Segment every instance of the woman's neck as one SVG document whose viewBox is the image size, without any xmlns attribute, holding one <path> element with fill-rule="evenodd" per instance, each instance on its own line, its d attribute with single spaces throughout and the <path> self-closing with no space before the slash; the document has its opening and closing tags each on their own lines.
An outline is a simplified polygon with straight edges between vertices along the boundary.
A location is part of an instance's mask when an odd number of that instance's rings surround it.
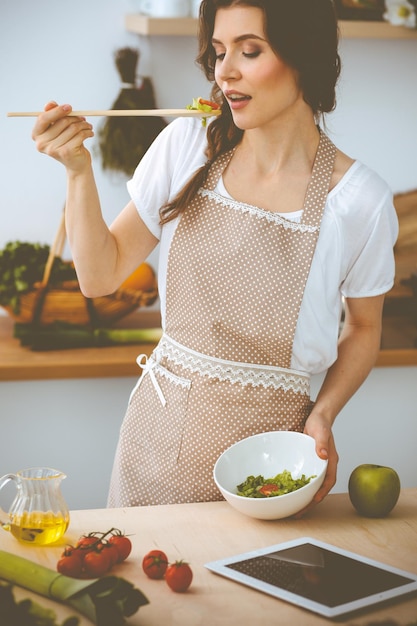
<svg viewBox="0 0 417 626">
<path fill-rule="evenodd" d="M 318 129 L 314 123 L 302 126 L 271 129 L 270 127 L 253 129 L 245 131 L 237 150 L 243 160 L 257 171 L 261 176 L 273 176 L 278 173 L 295 167 L 299 170 L 311 171 L 319 142 L 320 137 Z"/>
</svg>

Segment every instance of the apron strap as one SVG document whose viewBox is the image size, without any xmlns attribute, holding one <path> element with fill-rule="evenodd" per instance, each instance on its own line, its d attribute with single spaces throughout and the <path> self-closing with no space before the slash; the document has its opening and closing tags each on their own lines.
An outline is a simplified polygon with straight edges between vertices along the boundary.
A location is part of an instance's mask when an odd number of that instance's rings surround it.
<svg viewBox="0 0 417 626">
<path fill-rule="evenodd" d="M 214 161 L 210 167 L 209 171 L 204 188 L 210 190 L 214 190 L 224 170 L 227 166 L 235 151 L 236 147 L 232 149 L 221 155 Z"/>
<path fill-rule="evenodd" d="M 305 198 L 301 223 L 316 227 L 320 226 L 333 172 L 336 153 L 336 147 L 324 133 L 320 128 L 320 139 L 313 166 L 311 177 L 307 189 Z"/>
</svg>

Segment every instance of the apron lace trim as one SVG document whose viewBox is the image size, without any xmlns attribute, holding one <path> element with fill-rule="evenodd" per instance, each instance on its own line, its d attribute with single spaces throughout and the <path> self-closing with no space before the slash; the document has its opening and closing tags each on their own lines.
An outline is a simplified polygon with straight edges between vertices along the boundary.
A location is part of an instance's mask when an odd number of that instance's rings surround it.
<svg viewBox="0 0 417 626">
<path fill-rule="evenodd" d="M 316 226 L 285 219 L 281 215 L 271 212 L 265 210 L 250 204 L 239 202 L 231 198 L 227 198 L 210 189 L 201 188 L 197 193 L 203 197 L 207 197 L 218 204 L 237 210 L 243 213 L 247 213 L 260 219 L 266 219 L 268 222 L 278 224 L 284 227 L 284 229 L 290 230 L 294 232 L 315 232 L 319 230 L 319 226 Z"/>
<path fill-rule="evenodd" d="M 250 364 L 225 360 L 195 351 L 181 344 L 164 334 L 154 352 L 154 357 L 158 363 L 164 357 L 187 370 L 209 378 L 228 382 L 232 384 L 239 383 L 244 386 L 249 384 L 258 387 L 289 390 L 304 395 L 310 395 L 310 375 L 298 371 L 272 366 L 256 364 Z"/>
</svg>

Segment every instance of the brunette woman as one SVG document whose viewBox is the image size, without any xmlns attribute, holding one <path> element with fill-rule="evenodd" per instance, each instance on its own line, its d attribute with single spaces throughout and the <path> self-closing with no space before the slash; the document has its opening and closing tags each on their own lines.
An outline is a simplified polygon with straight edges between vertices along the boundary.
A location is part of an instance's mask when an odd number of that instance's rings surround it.
<svg viewBox="0 0 417 626">
<path fill-rule="evenodd" d="M 149 359 L 137 359 L 143 371 L 131 396 L 121 429 L 110 488 L 109 507 L 214 500 L 221 498 L 212 478 L 213 465 L 222 451 L 241 438 L 264 431 L 284 429 L 305 432 L 315 439 L 318 456 L 328 459 L 327 477 L 314 502 L 320 502 L 335 483 L 338 457 L 331 429 L 337 415 L 367 377 L 379 351 L 384 294 L 392 287 L 394 275 L 393 247 L 398 230 L 390 189 L 373 170 L 337 149 L 324 132 L 323 116 L 335 108 L 335 88 L 339 76 L 338 31 L 332 0 L 205 0 L 201 1 L 198 61 L 212 87 L 211 98 L 221 105 L 222 114 L 204 127 L 199 119 L 178 118 L 164 129 L 141 161 L 128 187 L 131 199 L 109 229 L 103 219 L 89 155 L 83 142 L 94 134 L 89 121 L 67 115 L 72 107 L 49 102 L 32 131 L 39 150 L 64 163 L 68 174 L 67 231 L 81 287 L 87 297 L 112 293 L 159 243 L 159 287 L 164 335 Z M 315 402 L 310 400 L 310 376 L 327 372 Z M 345 321 L 340 331 L 343 301 Z"/>
</svg>

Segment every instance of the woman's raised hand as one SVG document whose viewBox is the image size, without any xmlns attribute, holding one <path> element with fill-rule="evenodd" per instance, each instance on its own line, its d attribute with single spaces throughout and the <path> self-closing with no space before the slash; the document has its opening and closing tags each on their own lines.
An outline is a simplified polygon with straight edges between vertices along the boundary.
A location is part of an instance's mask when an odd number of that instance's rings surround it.
<svg viewBox="0 0 417 626">
<path fill-rule="evenodd" d="M 38 151 L 52 157 L 63 164 L 67 169 L 75 173 L 82 171 L 91 164 L 91 155 L 84 145 L 85 140 L 94 136 L 93 126 L 84 118 L 70 115 L 72 108 L 69 104 L 59 105 L 52 100 L 45 105 L 44 112 L 39 115 L 32 131 L 32 138 L 36 144 Z"/>
</svg>

